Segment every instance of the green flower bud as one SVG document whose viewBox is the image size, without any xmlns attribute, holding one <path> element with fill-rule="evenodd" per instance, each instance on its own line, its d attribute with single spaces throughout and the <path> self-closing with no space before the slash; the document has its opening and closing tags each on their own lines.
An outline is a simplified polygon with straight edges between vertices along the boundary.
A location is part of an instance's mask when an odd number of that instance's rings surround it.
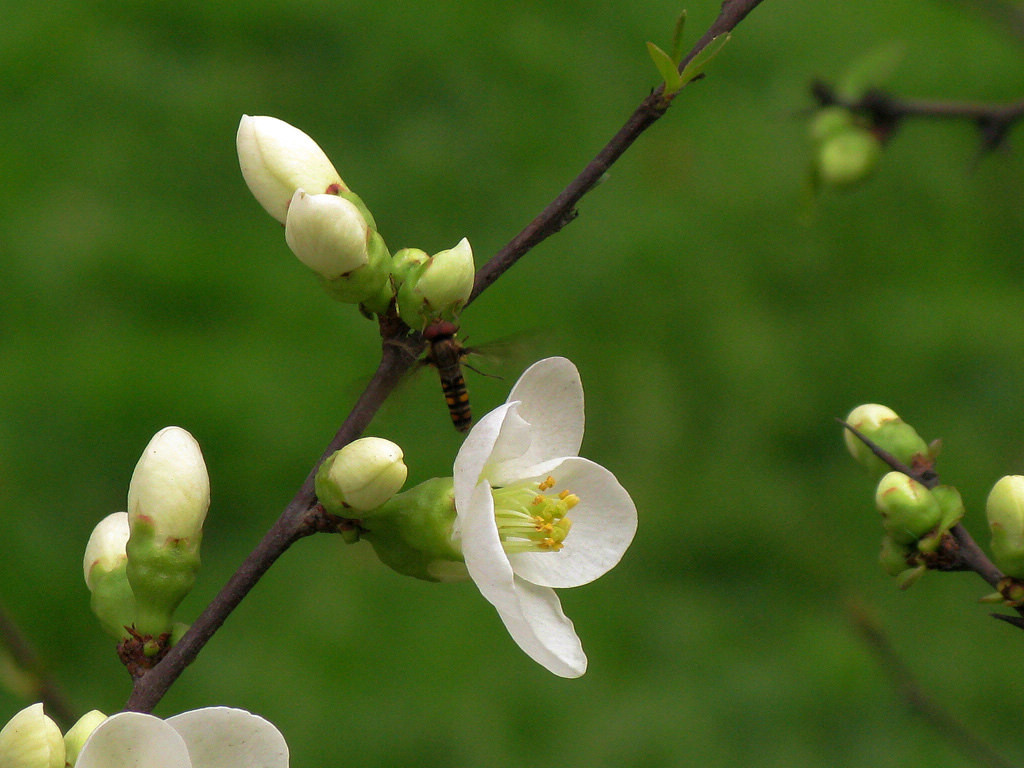
<svg viewBox="0 0 1024 768">
<path fill-rule="evenodd" d="M 301 188 L 294 193 L 287 213 L 285 233 L 286 242 L 297 257 L 308 267 L 325 279 L 332 280 L 363 266 L 369 262 L 368 251 L 369 228 L 358 208 L 346 199 L 330 194 L 308 194 Z"/>
<path fill-rule="evenodd" d="M 4 768 L 65 768 L 65 753 L 64 742 L 58 727 L 51 719 L 44 714 L 42 703 L 36 703 L 18 712 L 0 731 L 0 765 Z"/>
<path fill-rule="evenodd" d="M 876 491 L 876 504 L 883 518 L 883 527 L 896 544 L 905 545 L 913 544 L 938 526 L 942 518 L 942 510 L 937 500 L 926 487 L 912 478 L 899 472 L 890 472 L 882 478 Z"/>
<path fill-rule="evenodd" d="M 475 273 L 472 250 L 467 239 L 463 238 L 455 247 L 440 252 L 411 268 L 406 267 L 413 254 L 408 257 L 399 265 L 405 272 L 397 297 L 399 314 L 410 327 L 420 330 L 439 320 L 453 321 L 467 302 L 472 291 Z"/>
<path fill-rule="evenodd" d="M 874 443 L 908 466 L 912 466 L 922 460 L 930 459 L 929 447 L 911 426 L 902 421 L 898 415 L 886 406 L 875 404 L 865 404 L 853 409 L 844 421 Z M 880 477 L 891 469 L 851 432 L 844 428 L 843 433 L 844 441 L 852 457 L 866 468 L 873 477 Z"/>
<path fill-rule="evenodd" d="M 240 168 L 247 185 L 256 199 L 274 218 L 284 225 L 289 203 L 297 189 L 302 188 L 314 194 L 335 194 L 348 190 L 339 174 L 321 149 L 309 136 L 285 122 L 272 117 L 262 116 L 252 117 L 244 115 L 240 122 L 236 140 Z"/>
<path fill-rule="evenodd" d="M 399 283 L 404 283 L 409 277 L 412 272 L 422 265 L 427 262 L 430 257 L 425 251 L 417 248 L 403 248 L 396 252 L 392 258 L 392 274 Z"/>
<path fill-rule="evenodd" d="M 913 550 L 905 545 L 896 543 L 890 536 L 883 536 L 879 559 L 880 563 L 887 574 L 891 576 L 898 576 L 910 567 L 907 558 L 911 555 Z"/>
<path fill-rule="evenodd" d="M 452 541 L 452 527 L 455 521 L 454 491 L 452 478 L 434 478 L 394 497 L 368 517 L 361 520 L 362 536 L 370 542 L 381 561 L 399 573 L 430 581 L 448 581 L 465 580 L 468 576 L 459 547 Z"/>
<path fill-rule="evenodd" d="M 136 599 L 136 629 L 144 635 L 158 636 L 171 630 L 173 612 L 192 587 L 200 564 L 199 553 L 203 525 L 210 501 L 209 479 L 199 445 L 188 432 L 178 427 L 167 427 L 154 436 L 140 458 L 131 480 L 128 495 L 128 516 L 131 535 L 127 545 L 127 575 Z"/>
<path fill-rule="evenodd" d="M 816 110 L 809 128 L 809 137 L 814 144 L 819 145 L 835 135 L 851 128 L 855 123 L 854 116 L 847 108 L 835 105 Z"/>
<path fill-rule="evenodd" d="M 64 736 L 65 757 L 66 765 L 73 768 L 86 741 L 98 725 L 108 718 L 99 710 L 92 710 L 81 717 Z"/>
<path fill-rule="evenodd" d="M 855 126 L 834 134 L 821 143 L 816 152 L 815 165 L 818 177 L 824 185 L 840 188 L 852 186 L 867 179 L 877 166 L 882 154 L 882 144 L 870 130 Z"/>
<path fill-rule="evenodd" d="M 83 563 L 85 580 L 91 594 L 91 607 L 106 632 L 119 640 L 127 636 L 125 628 L 132 625 L 135 619 L 135 599 L 127 578 L 127 561 L 126 546 L 130 533 L 127 512 L 118 512 L 107 516 L 94 528 L 87 545 Z"/>
<path fill-rule="evenodd" d="M 393 497 L 401 488 L 407 478 L 407 468 L 403 461 L 402 449 L 393 442 L 378 437 L 364 437 L 350 443 L 326 459 L 317 472 L 315 483 L 317 497 L 328 512 L 344 517 L 352 517 L 353 510 L 361 515 L 376 509 Z"/>
<path fill-rule="evenodd" d="M 986 512 L 991 532 L 991 546 L 994 561 L 1007 575 L 1017 579 L 1024 579 L 1024 476 L 1015 475 L 1001 478 L 994 486 L 989 494 L 986 506 Z"/>
</svg>

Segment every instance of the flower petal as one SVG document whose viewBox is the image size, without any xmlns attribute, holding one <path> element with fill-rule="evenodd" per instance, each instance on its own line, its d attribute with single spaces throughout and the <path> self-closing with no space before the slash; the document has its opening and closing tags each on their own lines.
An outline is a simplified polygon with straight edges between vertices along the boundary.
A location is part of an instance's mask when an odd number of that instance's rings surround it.
<svg viewBox="0 0 1024 768">
<path fill-rule="evenodd" d="M 463 443 L 454 462 L 453 475 L 454 491 L 457 509 L 469 508 L 470 499 L 480 480 L 484 467 L 489 460 L 502 428 L 506 414 L 513 406 L 506 404 L 488 413 L 475 424 Z"/>
<path fill-rule="evenodd" d="M 505 485 L 513 479 L 530 475 L 532 467 L 542 462 L 561 457 L 578 455 L 584 432 L 584 400 L 582 386 L 578 371 L 570 361 L 560 356 L 539 361 L 526 370 L 514 386 L 508 398 L 507 403 L 519 402 L 517 410 L 520 417 L 530 424 L 531 443 L 516 457 L 502 457 L 502 463 L 489 475 L 495 485 Z"/>
<path fill-rule="evenodd" d="M 467 508 L 460 510 L 463 555 L 471 577 L 486 599 L 494 605 L 511 636 L 529 656 L 552 672 L 563 677 L 578 677 L 586 671 L 586 657 L 571 622 L 562 612 L 557 595 L 549 588 L 536 586 L 515 577 L 500 542 L 494 519 L 493 499 L 489 485 L 484 481 L 475 488 Z"/>
<path fill-rule="evenodd" d="M 184 741 L 174 729 L 158 718 L 151 715 L 133 712 L 123 712 L 112 716 L 99 725 L 90 736 L 79 755 L 75 768 L 191 768 L 188 750 Z"/>
<path fill-rule="evenodd" d="M 182 713 L 167 719 L 166 723 L 173 727 L 185 741 L 194 768 L 288 768 L 289 754 L 286 742 L 276 727 L 263 718 L 243 710 L 224 707 L 211 707 Z"/>
<path fill-rule="evenodd" d="M 587 459 L 570 456 L 557 465 L 546 470 L 558 482 L 552 491 L 567 490 L 581 499 L 568 515 L 573 524 L 559 552 L 526 552 L 507 555 L 516 575 L 534 584 L 558 588 L 573 587 L 588 583 L 601 576 L 617 564 L 632 541 L 637 527 L 637 510 L 628 493 L 607 469 Z"/>
</svg>

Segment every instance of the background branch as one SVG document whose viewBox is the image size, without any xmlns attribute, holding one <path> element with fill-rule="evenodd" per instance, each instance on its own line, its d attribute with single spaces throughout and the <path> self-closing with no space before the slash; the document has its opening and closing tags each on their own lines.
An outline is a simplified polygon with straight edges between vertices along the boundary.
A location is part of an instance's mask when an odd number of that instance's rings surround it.
<svg viewBox="0 0 1024 768">
<path fill-rule="evenodd" d="M 77 720 L 77 716 L 58 685 L 47 673 L 42 661 L 31 644 L 2 605 L 0 605 L 0 643 L 7 648 L 11 661 L 15 668 L 11 673 L 18 678 L 19 687 L 26 687 L 25 697 L 43 703 L 45 710 L 64 729 L 69 728 Z"/>
<path fill-rule="evenodd" d="M 908 708 L 919 715 L 933 730 L 966 758 L 980 765 L 992 768 L 1011 768 L 1012 764 L 1004 759 L 931 698 L 918 683 L 913 674 L 900 657 L 883 630 L 861 605 L 851 605 L 848 612 L 856 630 L 889 679 L 898 696 Z"/>
</svg>

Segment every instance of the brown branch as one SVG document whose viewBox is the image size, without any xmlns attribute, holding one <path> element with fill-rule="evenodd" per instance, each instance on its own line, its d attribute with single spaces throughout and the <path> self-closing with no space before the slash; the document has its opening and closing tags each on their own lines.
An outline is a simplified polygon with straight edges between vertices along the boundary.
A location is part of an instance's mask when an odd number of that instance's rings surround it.
<svg viewBox="0 0 1024 768">
<path fill-rule="evenodd" d="M 880 90 L 870 90 L 857 99 L 844 98 L 835 92 L 829 84 L 817 80 L 811 87 L 812 94 L 821 106 L 840 106 L 863 115 L 887 137 L 895 131 L 904 120 L 920 118 L 943 119 L 962 119 L 974 122 L 980 133 L 983 151 L 990 151 L 1001 145 L 1017 122 L 1024 116 L 1024 100 L 1004 103 L 995 103 L 901 98 Z"/>
<path fill-rule="evenodd" d="M 667 111 L 667 105 L 662 95 L 664 88 L 662 84 L 644 99 L 622 127 L 573 181 L 532 221 L 477 272 L 471 302 L 531 249 L 551 235 L 556 233 L 577 216 L 576 204 L 595 186 L 614 163 L 619 159 L 638 137 Z M 763 0 L 724 0 L 718 17 L 679 64 L 680 71 L 715 38 L 734 29 Z"/>
<path fill-rule="evenodd" d="M 0 605 L 0 642 L 8 649 L 11 659 L 28 683 L 30 688 L 28 692 L 32 699 L 43 702 L 45 712 L 59 724 L 62 730 L 69 728 L 77 719 L 73 709 L 56 682 L 46 674 L 44 664 L 30 643 L 4 608 Z"/>
<path fill-rule="evenodd" d="M 335 451 L 360 435 L 399 380 L 410 368 L 424 347 L 418 334 L 408 334 L 408 328 L 391 315 L 380 320 L 383 343 L 382 360 L 374 377 L 361 396 L 347 419 L 310 472 L 303 485 L 270 530 L 186 633 L 161 662 L 136 681 L 125 708 L 129 710 L 148 712 L 153 709 L 170 686 L 194 659 L 234 609 L 281 554 L 299 538 L 314 532 L 307 516 L 317 507 L 313 481 L 319 465 Z M 659 88 L 643 101 L 623 127 L 569 186 L 532 222 L 477 272 L 471 302 L 533 247 L 561 228 L 575 217 L 575 205 L 600 179 L 603 174 L 667 108 Z M 731 30 L 763 0 L 724 0 L 719 16 L 681 63 L 681 69 L 715 37 Z"/>
</svg>

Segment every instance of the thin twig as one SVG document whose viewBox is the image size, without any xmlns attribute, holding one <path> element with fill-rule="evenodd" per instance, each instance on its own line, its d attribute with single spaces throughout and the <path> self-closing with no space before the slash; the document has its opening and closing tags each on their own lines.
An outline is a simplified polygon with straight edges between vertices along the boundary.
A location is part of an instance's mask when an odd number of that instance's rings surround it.
<svg viewBox="0 0 1024 768">
<path fill-rule="evenodd" d="M 896 652 L 884 631 L 862 606 L 852 604 L 849 609 L 850 618 L 862 639 L 890 680 L 897 694 L 910 709 L 920 715 L 928 725 L 966 758 L 980 765 L 992 768 L 1012 768 L 1012 764 L 1005 760 L 959 721 L 933 701 L 917 682 L 912 673 Z"/>
<path fill-rule="evenodd" d="M 73 725 L 77 718 L 72 707 L 56 682 L 46 674 L 44 665 L 36 651 L 4 608 L 0 604 L 0 642 L 8 649 L 11 659 L 19 671 L 25 675 L 31 687 L 31 697 L 43 703 L 45 712 L 58 723 L 63 730 Z"/>
<path fill-rule="evenodd" d="M 125 709 L 146 712 L 151 711 L 188 664 L 192 662 L 228 616 L 279 556 L 296 540 L 314 531 L 306 523 L 306 516 L 317 505 L 313 487 L 316 470 L 329 455 L 360 435 L 399 380 L 415 361 L 423 343 L 417 334 L 406 336 L 408 329 L 389 318 L 382 319 L 383 354 L 381 364 L 348 418 L 312 469 L 301 488 L 269 531 L 182 638 L 159 663 L 136 681 Z M 576 204 L 648 126 L 665 112 L 667 105 L 656 106 L 662 89 L 656 89 L 640 106 L 610 142 L 570 185 L 528 226 L 478 271 L 471 300 L 475 298 L 534 246 L 572 220 Z M 681 69 L 715 37 L 731 30 L 763 0 L 724 0 L 719 16 L 681 63 Z"/>
</svg>

